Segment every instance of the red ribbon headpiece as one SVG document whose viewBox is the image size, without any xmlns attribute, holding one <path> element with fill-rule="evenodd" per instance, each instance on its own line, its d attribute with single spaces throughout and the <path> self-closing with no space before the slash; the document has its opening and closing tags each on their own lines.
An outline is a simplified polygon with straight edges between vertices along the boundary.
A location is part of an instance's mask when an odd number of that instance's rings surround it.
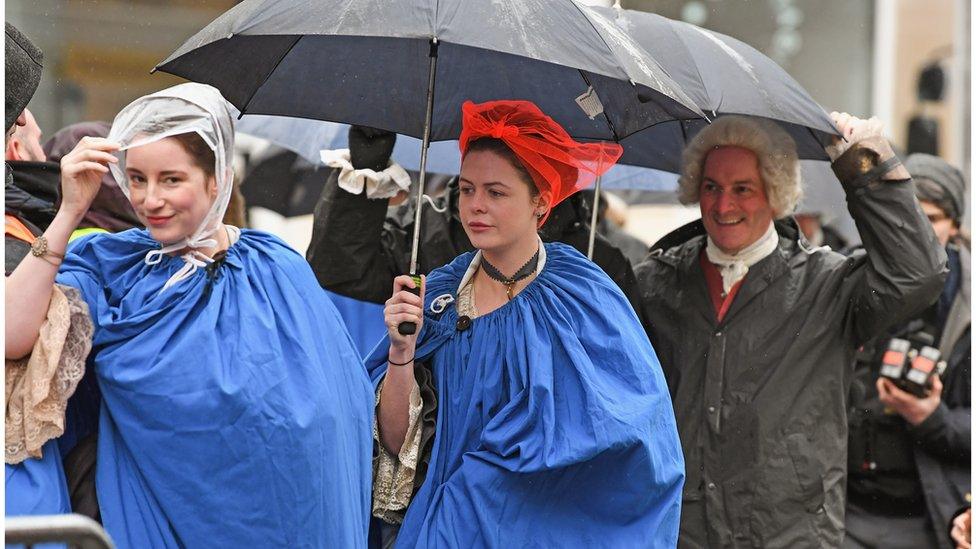
<svg viewBox="0 0 976 549">
<path fill-rule="evenodd" d="M 481 138 L 494 138 L 503 141 L 512 151 L 529 173 L 540 193 L 550 200 L 550 210 L 572 194 L 587 187 L 614 165 L 624 151 L 619 144 L 602 142 L 582 143 L 575 141 L 562 127 L 530 101 L 514 100 L 502 100 L 476 104 L 467 100 L 462 106 L 462 129 L 460 137 L 460 149 L 463 160 L 471 143 Z M 548 210 L 538 225 L 543 225 L 549 214 Z"/>
</svg>

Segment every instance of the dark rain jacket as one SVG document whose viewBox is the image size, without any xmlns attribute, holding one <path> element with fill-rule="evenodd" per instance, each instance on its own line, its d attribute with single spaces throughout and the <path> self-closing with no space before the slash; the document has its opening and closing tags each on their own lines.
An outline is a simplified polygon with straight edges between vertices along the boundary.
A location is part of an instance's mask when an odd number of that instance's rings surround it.
<svg viewBox="0 0 976 549">
<path fill-rule="evenodd" d="M 414 210 L 412 205 L 398 208 L 388 215 L 388 201 L 368 199 L 364 194 L 354 195 L 338 187 L 338 171 L 333 171 L 315 208 L 312 238 L 306 255 L 321 285 L 328 290 L 359 300 L 382 303 L 390 297 L 393 288 L 392 281 L 395 276 L 408 273 L 413 232 Z M 457 212 L 458 191 L 455 179 L 449 183 L 446 194 L 437 200 L 439 212 L 427 206 L 421 218 L 422 227 L 418 261 L 420 273 L 426 273 L 447 264 L 460 254 L 473 250 Z M 539 234 L 545 242 L 559 241 L 570 245 L 585 254 L 588 246 L 589 228 L 586 207 L 574 195 L 555 207 Z M 639 299 L 635 275 L 631 264 L 621 252 L 598 234 L 594 249 L 594 260 L 621 288 L 636 310 Z"/>
<path fill-rule="evenodd" d="M 860 513 L 872 513 L 879 516 L 903 516 L 924 513 L 929 520 L 941 547 L 955 547 L 948 537 L 949 523 L 957 511 L 971 499 L 971 363 L 970 254 L 968 244 L 960 239 L 950 245 L 955 261 L 950 260 L 950 281 L 954 280 L 944 316 L 940 318 L 938 302 L 924 312 L 869 343 L 860 351 L 850 405 L 848 506 L 857 506 Z M 917 350 L 923 344 L 936 345 L 947 364 L 941 376 L 943 385 L 940 406 L 918 426 L 912 426 L 892 410 L 885 412 L 874 386 L 891 337 L 909 339 Z M 939 337 L 934 343 L 928 338 Z M 945 289 L 940 301 L 947 295 Z"/>
<path fill-rule="evenodd" d="M 60 166 L 55 162 L 7 161 L 5 165 L 5 214 L 14 216 L 36 236 L 42 234 L 53 220 L 57 210 L 57 203 L 59 199 Z M 30 251 L 30 244 L 12 236 L 5 234 L 5 274 L 9 275 Z"/>
<path fill-rule="evenodd" d="M 823 249 L 813 249 L 801 236 L 794 220 L 778 221 L 779 248 L 750 268 L 724 320 L 718 323 L 698 258 L 707 240 L 700 220 L 679 229 L 653 247 L 650 258 L 636 267 L 649 334 L 668 377 L 686 465 L 679 547 L 838 547 L 843 536 L 847 446 L 846 398 L 852 375 L 855 348 L 889 326 L 923 309 L 938 297 L 945 275 L 946 258 L 919 206 L 910 180 L 879 181 L 877 155 L 858 143 L 832 166 L 846 189 L 849 208 L 868 251 L 848 257 Z"/>
<path fill-rule="evenodd" d="M 958 249 L 961 269 L 960 286 L 952 305 L 938 345 L 948 365 L 942 377 L 943 389 L 940 406 L 924 422 L 908 430 L 914 440 L 915 459 L 923 489 L 927 509 L 940 544 L 953 547 L 948 536 L 948 527 L 958 508 L 969 503 L 971 499 L 971 320 L 970 250 L 968 246 L 960 245 Z"/>
</svg>

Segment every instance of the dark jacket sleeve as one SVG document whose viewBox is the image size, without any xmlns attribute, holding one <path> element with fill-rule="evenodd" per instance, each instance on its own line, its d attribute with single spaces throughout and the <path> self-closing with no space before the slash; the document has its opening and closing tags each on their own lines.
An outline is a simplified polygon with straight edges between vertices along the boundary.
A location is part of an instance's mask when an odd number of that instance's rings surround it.
<svg viewBox="0 0 976 549">
<path fill-rule="evenodd" d="M 402 235 L 385 226 L 388 204 L 387 199 L 368 199 L 365 194 L 352 194 L 338 187 L 338 170 L 330 175 L 315 209 L 311 241 L 306 256 L 321 286 L 336 293 L 360 300 L 382 303 L 392 294 L 392 278 L 402 273 L 395 259 Z"/>
<path fill-rule="evenodd" d="M 971 452 L 971 411 L 969 407 L 963 408 L 950 408 L 943 402 L 927 419 L 920 424 L 910 429 L 912 435 L 925 451 L 937 457 L 957 462 L 969 463 Z"/>
<path fill-rule="evenodd" d="M 886 140 L 876 138 L 856 143 L 843 155 L 834 162 L 833 167 L 847 194 L 848 207 L 862 239 L 866 254 L 853 256 L 848 260 L 852 272 L 848 279 L 850 300 L 847 311 L 847 320 L 856 344 L 862 344 L 891 326 L 921 311 L 936 300 L 940 293 L 947 273 L 947 257 L 915 197 L 914 184 L 902 166 L 883 171 L 876 169 L 886 159 L 893 156 Z"/>
<path fill-rule="evenodd" d="M 539 234 L 543 241 L 548 242 L 558 241 L 570 245 L 582 254 L 587 255 L 589 244 L 590 226 L 587 221 L 589 217 L 589 212 L 581 196 L 577 193 L 555 207 L 546 223 L 540 230 Z M 616 283 L 641 318 L 641 306 L 640 293 L 632 264 L 620 249 L 598 232 L 595 236 L 594 245 L 593 262 L 603 269 L 606 274 Z"/>
<path fill-rule="evenodd" d="M 958 343 L 943 378 L 943 391 L 940 405 L 925 421 L 909 430 L 921 450 L 941 460 L 968 466 L 970 462 L 971 449 L 971 348 L 968 329 L 964 336 L 965 340 Z"/>
<path fill-rule="evenodd" d="M 613 245 L 598 233 L 594 247 L 594 260 L 620 288 L 640 319 L 642 310 L 639 290 L 636 277 L 631 263 L 621 250 Z M 642 325 L 646 324 L 641 317 Z"/>
</svg>

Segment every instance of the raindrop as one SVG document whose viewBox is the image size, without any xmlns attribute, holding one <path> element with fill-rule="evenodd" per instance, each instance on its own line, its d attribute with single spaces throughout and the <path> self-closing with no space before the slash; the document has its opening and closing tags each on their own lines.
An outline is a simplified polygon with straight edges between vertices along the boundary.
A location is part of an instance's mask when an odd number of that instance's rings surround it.
<svg viewBox="0 0 976 549">
<path fill-rule="evenodd" d="M 781 26 L 796 28 L 802 24 L 804 17 L 803 12 L 799 9 L 793 6 L 791 6 L 784 9 L 777 14 L 777 23 Z"/>
<path fill-rule="evenodd" d="M 780 29 L 775 34 L 773 38 L 773 46 L 779 54 L 785 57 L 791 57 L 797 53 L 802 47 L 802 38 L 799 33 L 791 29 Z"/>
<path fill-rule="evenodd" d="M 684 5 L 681 12 L 681 19 L 688 23 L 700 26 L 706 22 L 708 18 L 708 9 L 701 1 L 692 1 Z"/>
</svg>

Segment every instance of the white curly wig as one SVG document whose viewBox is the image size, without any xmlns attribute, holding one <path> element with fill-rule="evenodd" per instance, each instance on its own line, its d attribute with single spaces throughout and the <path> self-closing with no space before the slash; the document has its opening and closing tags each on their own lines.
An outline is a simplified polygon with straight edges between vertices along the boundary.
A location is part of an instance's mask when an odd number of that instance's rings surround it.
<svg viewBox="0 0 976 549">
<path fill-rule="evenodd" d="M 685 149 L 682 158 L 682 171 L 679 181 L 679 199 L 682 204 L 689 205 L 699 202 L 701 181 L 706 157 L 712 150 L 727 146 L 741 147 L 752 151 L 758 159 L 760 173 L 770 205 L 776 218 L 782 218 L 792 213 L 802 197 L 800 165 L 794 141 L 787 132 L 774 123 L 766 120 L 741 116 L 722 116 L 700 131 Z"/>
</svg>

